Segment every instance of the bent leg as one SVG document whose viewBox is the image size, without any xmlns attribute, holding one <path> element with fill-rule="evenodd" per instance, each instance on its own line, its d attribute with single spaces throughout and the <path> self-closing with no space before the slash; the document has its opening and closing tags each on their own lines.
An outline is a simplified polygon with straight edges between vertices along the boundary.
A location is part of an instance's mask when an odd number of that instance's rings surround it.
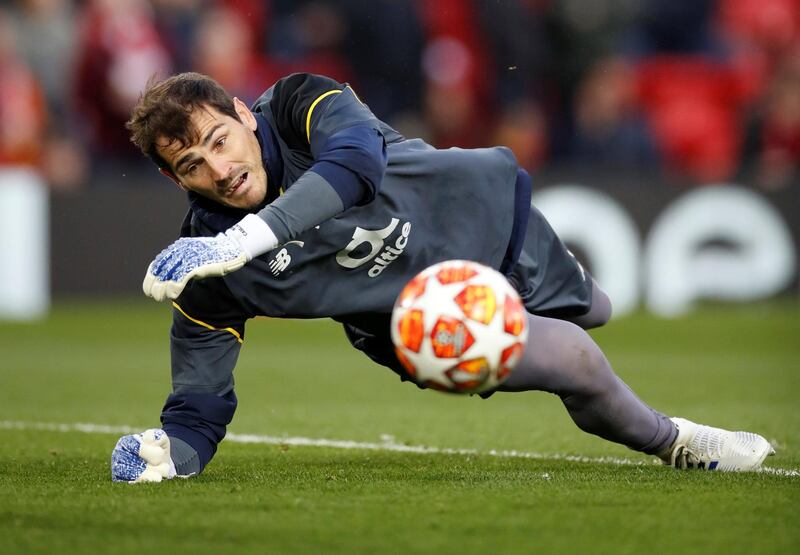
<svg viewBox="0 0 800 555">
<path fill-rule="evenodd" d="M 584 431 L 648 454 L 659 454 L 672 444 L 678 432 L 668 417 L 652 409 L 638 398 L 633 392 L 614 372 L 601 350 L 588 334 L 576 324 L 556 319 L 528 315 L 529 340 L 521 361 L 501 387 L 499 391 L 516 391 L 539 390 L 551 392 L 560 397 L 574 422 Z"/>
</svg>

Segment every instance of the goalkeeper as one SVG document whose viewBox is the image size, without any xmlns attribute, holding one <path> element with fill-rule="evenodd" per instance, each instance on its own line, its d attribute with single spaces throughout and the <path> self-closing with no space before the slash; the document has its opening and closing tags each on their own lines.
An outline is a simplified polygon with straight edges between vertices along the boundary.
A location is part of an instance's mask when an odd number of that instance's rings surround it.
<svg viewBox="0 0 800 555">
<path fill-rule="evenodd" d="M 171 359 L 173 388 L 161 412 L 161 428 L 121 438 L 111 455 L 113 481 L 149 481 L 201 473 L 215 454 L 237 407 L 232 373 L 245 336 L 245 321 L 256 316 L 307 318 L 329 317 L 341 323 L 351 344 L 377 362 L 410 379 L 393 354 L 389 325 L 394 300 L 408 280 L 429 265 L 448 259 L 470 259 L 500 270 L 519 293 L 527 310 L 530 338 L 520 363 L 497 391 L 547 391 L 559 396 L 578 428 L 680 467 L 726 470 L 756 470 L 773 450 L 762 436 L 710 427 L 664 415 L 642 402 L 618 377 L 585 329 L 605 324 L 611 313 L 610 301 L 559 240 L 541 214 L 531 206 L 531 179 L 506 148 L 438 150 L 418 139 L 406 139 L 373 115 L 350 87 L 321 76 L 297 73 L 280 80 L 249 108 L 208 77 L 187 72 L 147 86 L 127 125 L 135 144 L 188 195 L 189 208 L 179 239 L 159 254 L 147 269 L 143 292 L 159 301 L 172 300 Z"/>
</svg>

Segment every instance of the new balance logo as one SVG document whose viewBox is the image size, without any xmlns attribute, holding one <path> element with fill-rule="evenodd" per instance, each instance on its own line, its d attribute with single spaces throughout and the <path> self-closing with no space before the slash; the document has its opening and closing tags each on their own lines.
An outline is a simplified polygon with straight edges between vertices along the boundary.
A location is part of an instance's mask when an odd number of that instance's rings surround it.
<svg viewBox="0 0 800 555">
<path fill-rule="evenodd" d="M 270 270 L 274 276 L 277 276 L 286 269 L 292 260 L 292 256 L 288 253 L 287 248 L 281 248 L 269 263 Z M 285 243 L 286 247 L 290 245 L 297 245 L 301 248 L 304 247 L 304 241 L 292 240 Z"/>
<path fill-rule="evenodd" d="M 286 249 L 287 248 L 282 248 L 270 262 L 269 265 L 271 271 L 274 276 L 278 276 L 279 274 L 287 268 L 291 261 L 291 257 Z"/>
<path fill-rule="evenodd" d="M 705 462 L 701 461 L 698 465 L 698 468 L 704 470 L 714 470 L 718 467 L 719 461 L 710 461 L 707 467 Z"/>
</svg>

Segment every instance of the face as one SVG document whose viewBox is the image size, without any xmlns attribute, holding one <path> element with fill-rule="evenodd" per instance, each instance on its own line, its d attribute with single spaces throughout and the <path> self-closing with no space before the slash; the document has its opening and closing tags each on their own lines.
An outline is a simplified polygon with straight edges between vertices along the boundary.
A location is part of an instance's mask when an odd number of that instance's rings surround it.
<svg viewBox="0 0 800 555">
<path fill-rule="evenodd" d="M 263 202 L 267 189 L 267 175 L 262 163 L 260 146 L 254 133 L 257 124 L 253 115 L 241 101 L 234 99 L 234 105 L 240 121 L 207 107 L 194 110 L 191 116 L 191 122 L 198 138 L 194 144 L 184 145 L 177 141 L 168 142 L 165 138 L 157 143 L 156 151 L 169 165 L 175 175 L 171 177 L 185 190 L 194 192 L 226 206 L 243 209 L 253 209 Z"/>
</svg>

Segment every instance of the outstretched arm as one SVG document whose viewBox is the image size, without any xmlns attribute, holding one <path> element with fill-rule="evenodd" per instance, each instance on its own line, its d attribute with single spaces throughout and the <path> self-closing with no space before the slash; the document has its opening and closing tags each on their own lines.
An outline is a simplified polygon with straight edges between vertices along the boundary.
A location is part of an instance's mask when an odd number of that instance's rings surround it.
<svg viewBox="0 0 800 555">
<path fill-rule="evenodd" d="M 381 123 L 358 98 L 351 88 L 324 77 L 308 74 L 294 74 L 278 82 L 272 90 L 272 96 L 262 109 L 268 111 L 282 140 L 292 149 L 307 152 L 312 162 L 307 170 L 276 199 L 256 214 L 249 214 L 234 226 L 214 237 L 180 239 L 161 252 L 149 267 L 143 285 L 145 294 L 158 300 L 175 299 L 190 280 L 223 275 L 239 269 L 249 261 L 295 238 L 298 234 L 319 224 L 353 206 L 370 202 L 377 194 L 387 165 L 386 149 Z"/>
<path fill-rule="evenodd" d="M 234 391 L 233 372 L 244 337 L 244 314 L 220 278 L 190 283 L 184 293 L 173 305 L 173 323 L 170 336 L 172 375 L 172 391 L 166 401 L 161 414 L 162 428 L 122 437 L 112 453 L 112 480 L 117 481 L 157 481 L 174 477 L 200 474 L 213 457 L 233 417 L 237 403 Z"/>
</svg>

